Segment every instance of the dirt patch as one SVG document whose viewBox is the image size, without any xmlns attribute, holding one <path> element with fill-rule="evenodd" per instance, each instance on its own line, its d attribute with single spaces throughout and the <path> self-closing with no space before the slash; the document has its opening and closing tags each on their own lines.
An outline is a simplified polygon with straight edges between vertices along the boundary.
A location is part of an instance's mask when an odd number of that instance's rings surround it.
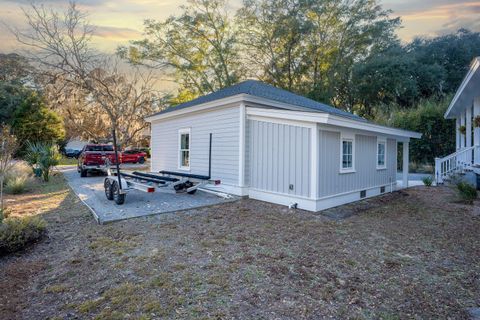
<svg viewBox="0 0 480 320">
<path fill-rule="evenodd" d="M 14 292 L 0 302 L 0 314 L 9 309 L 11 319 L 79 318 L 124 319 L 191 318 L 281 318 L 351 318 L 362 319 L 447 318 L 467 318 L 467 308 L 480 305 L 479 229 L 480 219 L 474 212 L 474 206 L 453 203 L 454 193 L 448 188 L 416 188 L 340 208 L 354 213 L 349 219 L 333 220 L 324 216 L 250 200 L 155 217 L 143 218 L 102 226 L 95 224 L 88 211 L 57 176 L 58 190 L 52 190 L 52 202 L 48 210 L 40 213 L 49 223 L 49 239 L 19 255 L 0 260 L 0 270 L 20 270 L 31 267 L 33 271 L 24 274 L 7 272 L 0 283 L 0 292 Z"/>
</svg>

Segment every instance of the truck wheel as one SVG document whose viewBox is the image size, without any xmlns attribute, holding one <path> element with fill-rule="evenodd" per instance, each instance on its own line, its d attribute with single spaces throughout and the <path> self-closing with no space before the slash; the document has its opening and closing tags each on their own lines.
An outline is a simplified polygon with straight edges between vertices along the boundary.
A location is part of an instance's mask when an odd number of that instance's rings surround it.
<svg viewBox="0 0 480 320">
<path fill-rule="evenodd" d="M 105 179 L 104 184 L 105 194 L 107 199 L 109 200 L 113 200 L 112 184 L 110 180 L 111 179 Z"/>
<path fill-rule="evenodd" d="M 144 157 L 140 157 L 138 160 L 139 165 L 140 164 L 143 164 L 145 161 Z"/>
<path fill-rule="evenodd" d="M 87 170 L 83 169 L 80 169 L 80 176 L 83 177 L 87 177 Z"/>
<path fill-rule="evenodd" d="M 124 204 L 126 195 L 122 193 L 119 192 L 121 191 L 120 189 L 117 181 L 114 181 L 112 184 L 112 189 L 113 199 L 117 205 L 121 205 Z"/>
</svg>

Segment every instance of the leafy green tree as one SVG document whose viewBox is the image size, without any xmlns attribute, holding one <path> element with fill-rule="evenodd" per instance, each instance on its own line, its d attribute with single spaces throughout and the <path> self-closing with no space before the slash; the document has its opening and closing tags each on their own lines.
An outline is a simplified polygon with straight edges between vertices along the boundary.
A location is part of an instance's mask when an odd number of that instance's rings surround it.
<svg viewBox="0 0 480 320">
<path fill-rule="evenodd" d="M 16 110 L 26 98 L 30 94 L 30 90 L 26 89 L 24 86 L 17 83 L 7 82 L 0 81 L 0 124 L 7 124 L 11 122 L 14 114 Z"/>
<path fill-rule="evenodd" d="M 190 0 L 187 5 L 180 8 L 184 11 L 178 16 L 171 16 L 164 21 L 146 20 L 144 24 L 146 38 L 139 41 L 132 41 L 130 47 L 120 47 L 118 51 L 119 55 L 135 63 L 141 63 L 162 68 L 167 72 L 171 70 L 176 81 L 180 86 L 179 95 L 175 100 L 176 103 L 229 86 L 239 81 L 243 76 L 243 70 L 240 61 L 237 37 L 239 32 L 231 22 L 226 9 L 226 0 Z"/>
<path fill-rule="evenodd" d="M 443 95 L 441 83 L 445 80 L 445 73 L 443 68 L 435 64 L 431 65 L 426 65 L 416 61 L 414 56 L 409 54 L 405 49 L 399 46 L 395 46 L 383 52 L 372 55 L 363 61 L 358 63 L 354 66 L 352 78 L 355 85 L 352 89 L 354 93 L 356 102 L 354 110 L 362 116 L 369 118 L 373 117 L 377 108 L 392 104 L 404 108 L 410 107 L 422 99 L 427 99 L 431 97 L 438 97 Z"/>
<path fill-rule="evenodd" d="M 352 110 L 354 99 L 351 73 L 355 62 L 368 56 L 371 51 L 387 47 L 398 41 L 394 32 L 401 21 L 389 17 L 389 11 L 383 10 L 377 1 L 366 0 L 354 1 L 339 1 L 329 0 L 323 1 L 301 0 L 246 0 L 236 16 L 242 30 L 242 42 L 245 47 L 248 64 L 259 78 L 280 87 L 323 101 Z"/>
<path fill-rule="evenodd" d="M 16 111 L 12 123 L 12 129 L 23 149 L 27 141 L 34 142 L 43 142 L 56 143 L 62 140 L 65 136 L 65 132 L 62 119 L 55 112 L 48 108 L 41 96 L 35 93 L 31 93 L 21 104 L 19 108 Z"/>
<path fill-rule="evenodd" d="M 30 75 L 31 68 L 25 58 L 17 54 L 0 54 L 0 124 L 5 124 L 10 122 L 15 111 L 26 97 L 29 93 L 31 89 L 25 88 L 25 83 L 30 80 L 31 76 Z"/>
<path fill-rule="evenodd" d="M 439 98 L 455 92 L 467 71 L 471 60 L 476 56 L 480 55 L 480 33 L 474 33 L 463 29 L 455 33 L 430 39 L 416 39 L 404 46 L 396 45 L 391 47 L 386 50 L 372 51 L 368 57 L 355 63 L 352 75 L 354 85 L 350 90 L 354 96 L 354 110 L 363 116 L 370 117 L 376 113 L 376 109 L 385 107 L 390 104 L 395 104 L 403 108 L 410 108 L 422 99 Z"/>
<path fill-rule="evenodd" d="M 451 97 L 448 97 L 437 102 L 435 99 L 423 100 L 411 109 L 405 109 L 392 112 L 387 122 L 389 125 L 400 128 L 420 132 L 422 133 L 422 139 L 412 139 L 410 146 L 411 161 L 421 163 L 433 163 L 435 157 L 439 157 L 447 155 L 451 153 L 455 150 L 455 123 L 451 120 L 444 119 L 443 115 L 447 108 Z"/>
<path fill-rule="evenodd" d="M 461 82 L 468 70 L 470 64 L 473 58 L 480 55 L 480 33 L 471 31 L 466 29 L 460 29 L 457 32 L 433 38 L 423 39 L 419 37 L 406 46 L 406 50 L 411 54 L 415 56 L 416 60 L 425 65 L 437 65 L 442 67 L 445 71 L 445 77 L 436 83 L 442 86 L 442 90 L 446 93 L 452 93 L 456 91 Z"/>
</svg>

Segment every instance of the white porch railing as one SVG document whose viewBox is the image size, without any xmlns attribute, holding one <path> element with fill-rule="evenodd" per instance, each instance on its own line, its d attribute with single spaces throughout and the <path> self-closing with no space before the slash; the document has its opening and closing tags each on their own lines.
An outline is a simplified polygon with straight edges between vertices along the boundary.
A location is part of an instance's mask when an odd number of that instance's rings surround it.
<svg viewBox="0 0 480 320">
<path fill-rule="evenodd" d="M 443 183 L 444 179 L 450 175 L 456 173 L 461 172 L 464 170 L 472 167 L 474 163 L 474 151 L 476 148 L 480 148 L 479 146 L 471 146 L 473 147 L 464 148 L 443 158 L 435 158 L 435 176 L 437 184 Z"/>
</svg>

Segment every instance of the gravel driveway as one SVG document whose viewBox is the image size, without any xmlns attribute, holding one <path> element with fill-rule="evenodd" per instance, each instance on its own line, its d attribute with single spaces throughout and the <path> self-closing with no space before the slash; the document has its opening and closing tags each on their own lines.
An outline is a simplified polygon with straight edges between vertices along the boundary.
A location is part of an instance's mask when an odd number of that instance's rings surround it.
<svg viewBox="0 0 480 320">
<path fill-rule="evenodd" d="M 236 200 L 238 198 L 227 199 L 208 193 L 199 190 L 193 195 L 182 193 L 177 194 L 166 191 L 157 191 L 154 193 L 147 193 L 135 190 L 128 192 L 124 205 L 117 205 L 112 201 L 107 200 L 104 193 L 103 184 L 105 177 L 89 175 L 87 178 L 81 178 L 74 166 L 58 167 L 67 180 L 69 185 L 78 196 L 90 209 L 97 220 L 101 223 L 105 223 L 132 218 L 170 212 L 185 210 L 223 203 Z"/>
</svg>

